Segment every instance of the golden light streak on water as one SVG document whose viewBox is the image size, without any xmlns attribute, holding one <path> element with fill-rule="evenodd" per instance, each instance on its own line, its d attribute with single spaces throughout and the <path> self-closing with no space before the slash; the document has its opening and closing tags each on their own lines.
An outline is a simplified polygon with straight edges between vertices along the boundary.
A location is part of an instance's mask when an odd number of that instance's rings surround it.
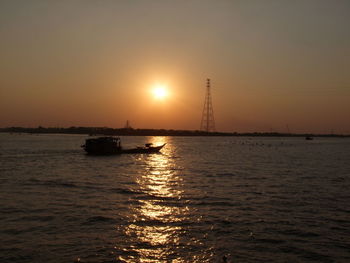
<svg viewBox="0 0 350 263">
<path fill-rule="evenodd" d="M 183 221 L 188 213 L 188 207 L 171 206 L 166 204 L 175 200 L 181 199 L 183 192 L 181 185 L 182 180 L 177 172 L 176 165 L 173 160 L 171 160 L 167 154 L 171 151 L 171 144 L 167 144 L 163 149 L 161 154 L 153 154 L 145 156 L 146 166 L 145 171 L 135 180 L 143 193 L 147 194 L 150 198 L 146 200 L 139 200 L 140 206 L 136 206 L 133 215 L 134 219 L 134 223 L 127 226 L 125 233 L 131 237 L 135 237 L 142 246 L 135 247 L 130 249 L 138 254 L 138 258 L 139 262 L 162 262 L 163 259 L 174 253 L 173 248 L 179 245 L 179 235 L 184 231 L 181 226 L 171 224 Z M 157 145 L 162 144 L 167 142 L 165 137 L 153 137 L 151 142 Z M 134 259 L 118 258 L 126 262 L 135 262 Z M 175 262 L 185 262 L 181 258 L 177 258 Z"/>
</svg>

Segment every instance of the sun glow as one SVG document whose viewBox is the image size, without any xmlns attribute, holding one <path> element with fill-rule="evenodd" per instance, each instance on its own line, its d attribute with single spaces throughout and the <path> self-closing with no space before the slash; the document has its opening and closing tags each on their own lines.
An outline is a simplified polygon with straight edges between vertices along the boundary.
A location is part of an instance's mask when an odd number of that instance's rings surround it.
<svg viewBox="0 0 350 263">
<path fill-rule="evenodd" d="M 159 99 L 163 99 L 167 97 L 168 95 L 167 87 L 164 85 L 158 84 L 153 86 L 152 92 L 154 96 L 154 98 Z"/>
</svg>

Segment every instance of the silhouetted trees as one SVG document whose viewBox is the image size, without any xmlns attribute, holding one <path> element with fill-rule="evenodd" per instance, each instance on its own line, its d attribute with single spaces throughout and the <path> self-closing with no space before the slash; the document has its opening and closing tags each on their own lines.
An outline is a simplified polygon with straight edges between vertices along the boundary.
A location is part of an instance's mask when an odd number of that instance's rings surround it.
<svg viewBox="0 0 350 263">
<path fill-rule="evenodd" d="M 266 132 L 240 133 L 235 132 L 231 133 L 223 132 L 208 132 L 196 130 L 177 130 L 169 129 L 171 130 L 161 129 L 142 129 L 124 128 L 120 128 L 116 129 L 107 127 L 76 127 L 74 126 L 66 128 L 54 127 L 49 127 L 47 128 L 40 126 L 36 128 L 13 127 L 5 128 L 0 128 L 0 132 L 13 133 L 33 133 L 38 134 L 42 133 L 47 134 L 76 134 L 99 135 L 122 136 L 253 136 L 276 137 L 305 137 L 309 136 L 316 137 L 350 137 L 350 135 L 332 134 L 292 134 L 288 133 Z"/>
</svg>

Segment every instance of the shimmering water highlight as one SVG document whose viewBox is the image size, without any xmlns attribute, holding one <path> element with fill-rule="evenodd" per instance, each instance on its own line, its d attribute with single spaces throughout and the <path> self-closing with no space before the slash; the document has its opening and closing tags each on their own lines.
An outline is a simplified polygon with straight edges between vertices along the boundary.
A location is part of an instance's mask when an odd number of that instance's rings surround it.
<svg viewBox="0 0 350 263">
<path fill-rule="evenodd" d="M 306 141 L 302 138 L 194 137 L 122 137 L 123 145 L 131 147 L 148 142 L 158 144 L 167 143 L 161 154 L 104 156 L 94 157 L 85 155 L 80 147 L 86 136 L 74 135 L 36 135 L 0 134 L 0 207 L 1 237 L 0 262 L 223 262 L 223 256 L 227 256 L 230 262 L 350 262 L 350 164 L 349 160 L 350 140 L 337 138 L 317 138 L 313 141 Z"/>
</svg>

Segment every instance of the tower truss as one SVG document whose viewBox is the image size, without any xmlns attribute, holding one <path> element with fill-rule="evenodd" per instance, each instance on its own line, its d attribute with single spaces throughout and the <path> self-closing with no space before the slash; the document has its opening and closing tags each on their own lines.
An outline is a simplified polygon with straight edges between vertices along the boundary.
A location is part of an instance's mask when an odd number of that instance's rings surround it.
<svg viewBox="0 0 350 263">
<path fill-rule="evenodd" d="M 210 132 L 214 132 L 215 130 L 215 125 L 213 108 L 212 104 L 211 93 L 210 79 L 207 79 L 206 92 L 205 100 L 203 109 L 201 123 L 200 130 L 203 131 Z"/>
</svg>

